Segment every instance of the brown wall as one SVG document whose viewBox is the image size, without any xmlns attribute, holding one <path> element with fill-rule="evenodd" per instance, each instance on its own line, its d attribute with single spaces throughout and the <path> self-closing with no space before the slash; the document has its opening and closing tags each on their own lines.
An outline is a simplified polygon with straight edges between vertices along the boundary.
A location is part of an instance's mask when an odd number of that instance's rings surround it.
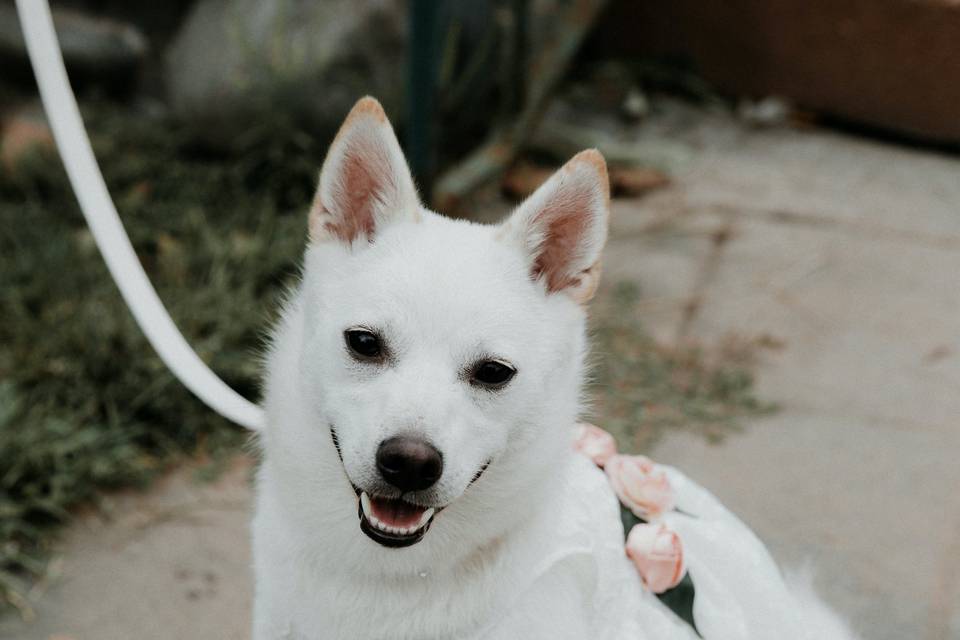
<svg viewBox="0 0 960 640">
<path fill-rule="evenodd" d="M 595 41 L 607 52 L 622 54 L 673 54 L 690 57 L 704 77 L 726 92 L 748 96 L 783 95 L 801 106 L 917 137 L 960 144 L 960 0 L 616 0 L 602 22 Z"/>
</svg>

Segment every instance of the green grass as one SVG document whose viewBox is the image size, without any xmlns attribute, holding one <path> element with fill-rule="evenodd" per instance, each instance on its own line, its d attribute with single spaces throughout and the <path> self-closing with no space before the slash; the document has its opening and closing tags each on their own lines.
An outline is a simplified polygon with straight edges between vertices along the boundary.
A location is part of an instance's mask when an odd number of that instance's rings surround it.
<svg viewBox="0 0 960 640">
<path fill-rule="evenodd" d="M 58 159 L 36 157 L 14 174 L 0 174 L 0 606 L 30 607 L 24 595 L 44 567 L 59 530 L 77 506 L 94 502 L 102 491 L 125 486 L 143 486 L 182 456 L 219 456 L 242 446 L 246 434 L 209 411 L 174 379 L 151 350 L 123 304 L 85 226 Z M 306 213 L 325 145 L 290 127 L 274 124 L 239 141 L 244 151 L 232 157 L 211 156 L 189 146 L 189 135 L 174 122 L 132 116 L 102 103 L 84 111 L 106 180 L 139 256 L 177 324 L 198 353 L 226 382 L 250 398 L 257 397 L 257 352 L 281 291 L 293 279 L 305 238 Z M 610 429 L 632 448 L 642 448 L 666 428 L 692 428 L 714 437 L 734 426 L 739 417 L 766 409 L 751 396 L 749 374 L 740 367 L 709 365 L 700 350 L 664 350 L 647 337 L 633 307 L 636 295 L 629 286 L 620 286 L 595 307 L 597 422 Z"/>
<path fill-rule="evenodd" d="M 0 174 L 0 603 L 26 606 L 22 593 L 33 577 L 41 573 L 57 527 L 70 519 L 70 507 L 94 500 L 101 489 L 144 484 L 180 455 L 210 455 L 242 444 L 245 434 L 205 408 L 176 382 L 149 347 L 120 298 L 86 228 L 57 158 L 33 157 L 14 175 Z M 201 357 L 226 381 L 248 397 L 257 397 L 257 351 L 280 291 L 294 276 L 305 237 L 305 217 L 323 150 L 310 138 L 288 129 L 274 137 L 252 134 L 246 152 L 236 157 L 211 157 L 185 146 L 186 135 L 173 123 L 125 116 L 106 104 L 85 110 L 97 156 L 135 248 L 170 313 Z"/>
</svg>

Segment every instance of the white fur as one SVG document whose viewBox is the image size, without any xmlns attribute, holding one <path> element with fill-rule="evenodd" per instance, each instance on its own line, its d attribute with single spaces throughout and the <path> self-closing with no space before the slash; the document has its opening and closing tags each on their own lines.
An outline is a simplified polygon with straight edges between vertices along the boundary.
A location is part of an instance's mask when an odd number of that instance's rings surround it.
<svg viewBox="0 0 960 640">
<path fill-rule="evenodd" d="M 421 207 L 390 126 L 376 103 L 366 99 L 353 111 L 324 163 L 301 283 L 285 306 L 266 361 L 266 429 L 260 440 L 264 456 L 258 476 L 256 515 L 253 524 L 256 584 L 254 639 L 591 638 L 592 582 L 573 560 L 537 579 L 536 569 L 551 551 L 553 518 L 563 511 L 570 459 L 570 433 L 579 413 L 586 350 L 584 301 L 596 284 L 583 285 L 595 269 L 606 236 L 607 186 L 596 155 L 578 156 L 500 228 L 444 218 Z M 354 488 L 378 481 L 374 457 L 379 442 L 400 432 L 426 437 L 443 453 L 443 476 L 424 498 L 444 506 L 421 542 L 403 549 L 382 548 L 360 531 Z M 378 328 L 390 347 L 391 359 L 385 364 L 357 363 L 344 346 L 343 330 L 358 325 Z M 507 359 L 518 371 L 508 386 L 494 393 L 471 385 L 462 374 L 477 359 L 491 356 Z M 565 287 L 554 291 L 531 267 L 556 242 L 573 249 L 554 252 L 565 264 L 549 265 L 571 277 Z M 337 234 L 357 203 L 373 212 L 372 234 Z M 349 193 L 341 172 L 359 163 L 375 167 L 358 182 L 370 186 L 370 193 Z M 543 217 L 586 216 L 585 225 L 544 226 Z M 602 504 L 598 517 L 610 518 L 616 509 Z M 330 436 L 335 427 L 342 453 L 342 463 Z M 476 483 L 470 481 L 487 461 L 491 464 Z M 571 212 L 568 202 L 588 205 Z"/>
</svg>

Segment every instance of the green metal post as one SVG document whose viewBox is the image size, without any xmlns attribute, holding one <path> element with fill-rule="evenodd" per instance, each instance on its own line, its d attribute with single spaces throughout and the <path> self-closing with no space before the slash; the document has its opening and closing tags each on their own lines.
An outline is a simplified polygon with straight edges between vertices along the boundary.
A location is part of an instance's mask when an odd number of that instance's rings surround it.
<svg viewBox="0 0 960 640">
<path fill-rule="evenodd" d="M 435 112 L 438 37 L 437 28 L 440 4 L 439 0 L 410 0 L 410 49 L 408 87 L 408 119 L 406 139 L 408 160 L 425 202 L 430 202 L 435 168 L 434 164 Z"/>
</svg>

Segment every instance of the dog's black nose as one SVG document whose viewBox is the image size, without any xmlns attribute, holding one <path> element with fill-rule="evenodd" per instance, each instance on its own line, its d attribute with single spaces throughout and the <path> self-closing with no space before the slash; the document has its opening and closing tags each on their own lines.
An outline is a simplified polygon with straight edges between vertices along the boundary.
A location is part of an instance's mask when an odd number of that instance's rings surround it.
<svg viewBox="0 0 960 640">
<path fill-rule="evenodd" d="M 430 487 L 440 478 L 443 468 L 442 456 L 438 450 L 426 441 L 410 437 L 399 436 L 383 441 L 379 446 L 376 457 L 377 466 L 384 480 L 405 492 L 422 490 Z"/>
</svg>

